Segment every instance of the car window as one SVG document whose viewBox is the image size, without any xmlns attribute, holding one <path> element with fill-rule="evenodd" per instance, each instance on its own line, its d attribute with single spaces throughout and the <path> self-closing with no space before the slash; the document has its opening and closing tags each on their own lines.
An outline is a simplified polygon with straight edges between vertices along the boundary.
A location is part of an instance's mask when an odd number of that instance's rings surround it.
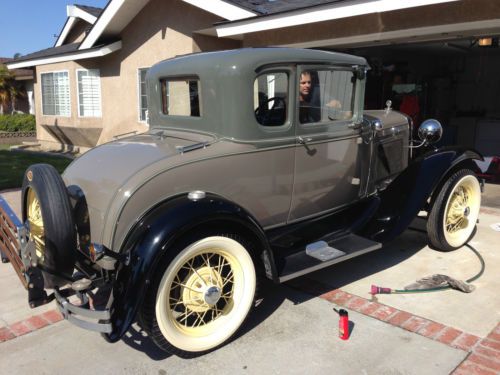
<svg viewBox="0 0 500 375">
<path fill-rule="evenodd" d="M 259 124 L 266 126 L 279 126 L 284 124 L 287 120 L 287 106 L 289 94 L 288 91 L 288 74 L 283 72 L 273 72 L 259 75 L 254 82 L 254 100 L 253 107 L 256 119 Z"/>
<path fill-rule="evenodd" d="M 327 122 L 341 120 L 349 120 L 353 117 L 355 85 L 356 79 L 354 72 L 346 70 L 324 69 L 313 69 L 309 70 L 302 70 L 299 79 L 298 95 L 299 119 L 301 123 L 308 123 Z"/>
<path fill-rule="evenodd" d="M 201 115 L 199 81 L 197 78 L 186 78 L 182 79 L 178 78 L 167 79 L 161 79 L 162 99 L 162 112 L 166 115 L 186 116 L 195 117 L 200 117 Z"/>
</svg>

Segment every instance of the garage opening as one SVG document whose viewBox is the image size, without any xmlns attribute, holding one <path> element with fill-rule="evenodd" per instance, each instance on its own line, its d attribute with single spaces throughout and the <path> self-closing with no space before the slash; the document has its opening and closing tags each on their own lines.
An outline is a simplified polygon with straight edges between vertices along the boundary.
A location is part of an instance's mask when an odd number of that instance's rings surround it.
<svg viewBox="0 0 500 375">
<path fill-rule="evenodd" d="M 492 37 L 483 39 L 471 38 L 460 40 L 431 42 L 419 44 L 398 44 L 350 49 L 345 52 L 366 57 L 372 68 L 368 76 L 366 96 L 366 109 L 382 109 L 388 99 L 392 100 L 393 108 L 406 113 L 412 117 L 416 127 L 426 118 L 436 118 L 442 123 L 444 130 L 442 145 L 462 145 L 476 149 L 487 157 L 500 157 L 500 51 L 498 38 Z"/>
</svg>

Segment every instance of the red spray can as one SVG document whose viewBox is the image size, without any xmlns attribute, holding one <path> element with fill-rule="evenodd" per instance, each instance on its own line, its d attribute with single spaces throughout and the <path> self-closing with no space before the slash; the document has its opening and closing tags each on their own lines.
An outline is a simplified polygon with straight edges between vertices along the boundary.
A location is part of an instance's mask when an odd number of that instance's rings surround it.
<svg viewBox="0 0 500 375">
<path fill-rule="evenodd" d="M 348 312 L 344 309 L 342 309 L 338 310 L 334 308 L 334 309 L 339 315 L 339 337 L 343 340 L 347 340 L 349 337 L 349 323 Z"/>
</svg>

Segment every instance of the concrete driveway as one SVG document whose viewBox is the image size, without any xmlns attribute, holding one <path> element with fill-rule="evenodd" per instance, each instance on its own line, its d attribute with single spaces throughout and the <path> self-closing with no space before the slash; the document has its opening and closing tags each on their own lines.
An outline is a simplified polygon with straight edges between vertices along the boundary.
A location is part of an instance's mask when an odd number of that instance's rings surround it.
<svg viewBox="0 0 500 375">
<path fill-rule="evenodd" d="M 35 309 L 29 309 L 25 292 L 10 266 L 0 264 L 0 373 L 45 373 L 49 374 L 84 373 L 133 373 L 182 374 L 187 373 L 304 374 L 500 374 L 500 264 L 499 253 L 500 233 L 493 230 L 490 225 L 500 222 L 500 209 L 483 208 L 477 234 L 470 244 L 480 252 L 486 263 L 485 273 L 474 283 L 476 290 L 469 294 L 451 290 L 424 294 L 397 294 L 369 296 L 370 284 L 400 289 L 422 277 L 440 273 L 466 280 L 479 271 L 479 261 L 469 248 L 465 248 L 449 253 L 436 252 L 426 246 L 425 235 L 411 230 L 382 250 L 328 268 L 282 285 L 271 286 L 242 331 L 232 342 L 210 354 L 188 361 L 160 352 L 135 325 L 118 344 L 108 344 L 97 334 L 82 330 L 59 318 L 52 304 Z M 337 338 L 338 316 L 331 310 L 335 306 L 345 306 L 349 311 L 352 335 L 347 342 Z M 2 195 L 18 207 L 18 191 Z M 413 225 L 417 228 L 424 223 L 417 221 Z"/>
</svg>

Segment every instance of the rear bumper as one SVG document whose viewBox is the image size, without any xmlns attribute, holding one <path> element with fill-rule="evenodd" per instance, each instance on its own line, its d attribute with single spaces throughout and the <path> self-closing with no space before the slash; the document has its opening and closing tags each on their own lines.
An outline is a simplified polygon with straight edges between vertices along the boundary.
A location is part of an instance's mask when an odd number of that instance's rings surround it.
<svg viewBox="0 0 500 375">
<path fill-rule="evenodd" d="M 77 326 L 84 329 L 104 333 L 112 333 L 112 325 L 110 322 L 111 315 L 109 310 L 94 310 L 73 304 L 56 289 L 54 292 L 56 302 L 59 310 L 65 319 Z M 88 305 L 88 299 L 86 294 L 77 294 L 83 306 Z M 97 320 L 97 322 L 90 321 L 92 320 Z"/>
<path fill-rule="evenodd" d="M 11 263 L 24 287 L 28 290 L 28 300 L 31 307 L 35 307 L 49 302 L 55 299 L 59 309 L 65 319 L 82 328 L 103 333 L 112 333 L 112 327 L 109 310 L 93 310 L 89 308 L 89 300 L 85 292 L 75 292 L 82 304 L 78 306 L 70 302 L 66 296 L 68 294 L 76 294 L 72 289 L 60 290 L 54 290 L 53 294 L 48 296 L 44 289 L 43 280 L 40 268 L 32 267 L 31 260 L 36 257 L 32 241 L 29 241 L 29 233 L 4 198 L 0 194 L 0 250 L 2 261 Z"/>
</svg>

